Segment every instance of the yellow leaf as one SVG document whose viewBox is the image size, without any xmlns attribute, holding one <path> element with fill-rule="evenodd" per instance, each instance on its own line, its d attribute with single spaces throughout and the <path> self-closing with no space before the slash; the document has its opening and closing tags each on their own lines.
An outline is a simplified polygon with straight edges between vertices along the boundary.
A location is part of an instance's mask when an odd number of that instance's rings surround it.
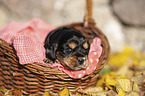
<svg viewBox="0 0 145 96">
<path fill-rule="evenodd" d="M 117 76 L 118 75 L 114 72 L 110 72 L 109 74 L 114 80 Z"/>
<path fill-rule="evenodd" d="M 126 92 L 119 87 L 117 87 L 117 91 L 119 96 L 125 96 L 126 94 Z"/>
<path fill-rule="evenodd" d="M 120 53 L 115 54 L 111 55 L 109 62 L 110 65 L 115 66 L 119 68 L 120 67 L 128 60 L 131 55 L 132 53 L 133 55 L 133 49 L 129 48 L 130 47 L 125 47 L 123 51 Z"/>
<path fill-rule="evenodd" d="M 125 96 L 138 96 L 140 95 L 135 92 L 132 92 L 127 95 Z"/>
<path fill-rule="evenodd" d="M 103 86 L 104 82 L 103 79 L 99 79 L 96 84 L 96 87 Z"/>
<path fill-rule="evenodd" d="M 0 88 L 0 91 L 8 91 L 8 90 L 4 88 Z"/>
<path fill-rule="evenodd" d="M 0 92 L 1 92 L 5 94 L 4 96 L 11 96 L 12 92 L 12 91 L 5 88 L 0 88 Z"/>
<path fill-rule="evenodd" d="M 133 61 L 134 65 L 138 66 L 139 65 L 139 61 L 142 57 L 142 56 L 141 52 L 139 52 L 135 51 L 133 55 Z"/>
<path fill-rule="evenodd" d="M 133 85 L 133 91 L 139 92 L 140 90 L 137 84 L 134 82 Z"/>
<path fill-rule="evenodd" d="M 121 88 L 122 90 L 126 92 L 130 92 L 131 90 L 131 84 L 129 79 L 116 79 L 117 83 L 117 87 Z"/>
<path fill-rule="evenodd" d="M 136 58 L 134 58 L 133 61 L 134 65 L 137 65 L 135 66 L 139 65 L 139 60 Z"/>
<path fill-rule="evenodd" d="M 101 94 L 97 95 L 97 94 L 94 96 L 108 96 L 105 94 Z"/>
<path fill-rule="evenodd" d="M 142 84 L 144 79 L 144 76 L 142 74 L 138 74 L 140 75 L 137 75 L 131 78 L 131 80 L 138 84 Z"/>
<path fill-rule="evenodd" d="M 116 85 L 116 81 L 108 75 L 106 78 L 106 84 L 109 85 L 115 86 Z"/>
<path fill-rule="evenodd" d="M 45 96 L 50 96 L 49 91 L 46 91 L 44 95 Z"/>
<path fill-rule="evenodd" d="M 111 88 L 110 86 L 115 86 L 116 84 L 116 79 L 127 79 L 127 77 L 123 75 L 118 75 L 114 72 L 109 72 L 111 73 L 107 73 L 103 75 L 102 75 L 101 79 L 99 79 L 96 85 L 96 87 L 102 86 L 103 88 L 104 84 L 108 87 Z"/>
<path fill-rule="evenodd" d="M 88 89 L 84 90 L 84 93 L 87 93 L 92 95 L 97 93 L 104 90 L 103 89 L 102 87 L 89 87 L 91 88 L 86 88 Z"/>
<path fill-rule="evenodd" d="M 123 50 L 123 53 L 130 54 L 132 54 L 134 50 L 130 47 L 126 46 L 125 46 Z"/>
<path fill-rule="evenodd" d="M 9 90 L 5 92 L 5 96 L 11 95 L 10 96 L 12 95 L 12 92 Z"/>
<path fill-rule="evenodd" d="M 143 65 L 145 68 L 145 58 L 142 58 L 139 63 L 138 65 L 142 67 Z"/>
<path fill-rule="evenodd" d="M 129 70 L 126 75 L 128 79 L 131 79 L 134 75 L 134 71 L 133 70 Z"/>
<path fill-rule="evenodd" d="M 120 75 L 115 78 L 117 79 L 126 79 L 128 78 L 124 75 Z"/>
<path fill-rule="evenodd" d="M 119 75 L 126 75 L 129 69 L 128 66 L 124 65 L 121 67 L 120 67 L 116 73 Z"/>
<path fill-rule="evenodd" d="M 119 53 L 121 54 L 117 53 L 119 54 L 115 54 L 110 57 L 109 64 L 113 66 L 115 66 L 119 68 L 120 67 L 127 61 L 129 57 L 125 55 L 122 53 L 123 54 Z"/>
<path fill-rule="evenodd" d="M 81 94 L 77 92 L 74 96 L 81 96 Z M 72 94 L 72 96 L 73 96 L 73 95 Z"/>
<path fill-rule="evenodd" d="M 117 76 L 116 73 L 112 72 L 109 73 L 104 73 L 106 74 L 102 75 L 101 79 L 99 79 L 96 85 L 96 87 L 103 86 L 105 84 L 111 84 L 112 85 L 113 84 L 114 86 L 113 81 Z"/>
<path fill-rule="evenodd" d="M 59 94 L 59 96 L 69 96 L 69 90 L 66 88 L 65 88 L 57 94 Z"/>
<path fill-rule="evenodd" d="M 101 94 L 98 96 L 107 96 L 105 94 Z"/>
</svg>

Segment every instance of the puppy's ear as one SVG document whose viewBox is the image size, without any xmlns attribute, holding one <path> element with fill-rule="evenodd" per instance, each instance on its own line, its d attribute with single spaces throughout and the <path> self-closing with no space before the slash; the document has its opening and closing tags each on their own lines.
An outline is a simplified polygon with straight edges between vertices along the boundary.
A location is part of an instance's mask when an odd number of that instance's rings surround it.
<svg viewBox="0 0 145 96">
<path fill-rule="evenodd" d="M 47 58 L 53 61 L 53 63 L 56 59 L 56 50 L 58 46 L 58 44 L 54 44 L 50 47 L 46 47 L 44 46 L 46 50 L 46 58 Z"/>
</svg>

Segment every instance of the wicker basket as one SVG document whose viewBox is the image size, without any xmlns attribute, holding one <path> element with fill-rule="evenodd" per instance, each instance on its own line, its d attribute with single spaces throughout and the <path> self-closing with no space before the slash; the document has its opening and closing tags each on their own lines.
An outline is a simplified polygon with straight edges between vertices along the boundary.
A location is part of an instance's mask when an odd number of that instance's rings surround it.
<svg viewBox="0 0 145 96">
<path fill-rule="evenodd" d="M 6 42 L 4 40 L 0 39 L 0 88 L 5 88 L 9 90 L 13 90 L 16 89 L 20 90 L 24 94 L 30 94 L 43 95 L 46 91 L 50 91 L 52 93 L 56 93 L 66 87 L 71 91 L 69 92 L 76 92 L 79 87 L 83 88 L 84 89 L 95 84 L 96 84 L 97 79 L 99 71 L 101 70 L 103 66 L 107 63 L 110 53 L 110 47 L 107 39 L 105 35 L 96 27 L 91 15 L 92 13 L 91 8 L 92 0 L 86 0 L 87 4 L 86 9 L 86 13 L 84 23 L 75 23 L 67 25 L 81 31 L 84 36 L 90 41 L 91 43 L 94 37 L 98 37 L 101 39 L 102 53 L 100 59 L 99 57 L 99 62 L 96 68 L 91 74 L 87 75 L 80 79 L 74 79 L 70 77 L 65 73 L 61 71 L 57 68 L 52 68 L 46 65 L 47 64 L 37 63 L 23 65 L 19 64 L 19 59 L 14 48 Z"/>
</svg>

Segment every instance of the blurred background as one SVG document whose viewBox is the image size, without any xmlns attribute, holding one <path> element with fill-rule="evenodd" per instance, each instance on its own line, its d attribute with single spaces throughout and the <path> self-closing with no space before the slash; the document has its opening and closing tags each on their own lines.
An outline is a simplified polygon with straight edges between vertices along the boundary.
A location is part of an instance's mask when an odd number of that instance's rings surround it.
<svg viewBox="0 0 145 96">
<path fill-rule="evenodd" d="M 145 0 L 93 0 L 93 18 L 95 19 L 96 25 L 97 26 L 101 29 L 108 38 L 111 45 L 112 51 L 113 52 L 118 52 L 123 49 L 124 46 L 131 46 L 133 49 L 145 52 L 145 4 Z M 43 20 L 49 24 L 53 26 L 58 26 L 75 22 L 82 22 L 84 18 L 85 10 L 85 0 L 34 0 L 0 0 L 0 28 L 4 27 L 4 25 L 12 21 L 25 22 L 29 21 L 33 18 L 39 18 Z"/>
</svg>

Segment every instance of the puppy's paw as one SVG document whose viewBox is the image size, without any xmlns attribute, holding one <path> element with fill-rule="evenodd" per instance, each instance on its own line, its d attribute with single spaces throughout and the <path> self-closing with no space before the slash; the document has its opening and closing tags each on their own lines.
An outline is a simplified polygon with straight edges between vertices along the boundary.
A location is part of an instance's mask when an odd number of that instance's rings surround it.
<svg viewBox="0 0 145 96">
<path fill-rule="evenodd" d="M 49 60 L 51 59 L 46 58 L 42 60 L 44 61 L 42 62 L 46 63 L 53 64 L 53 61 Z"/>
</svg>

